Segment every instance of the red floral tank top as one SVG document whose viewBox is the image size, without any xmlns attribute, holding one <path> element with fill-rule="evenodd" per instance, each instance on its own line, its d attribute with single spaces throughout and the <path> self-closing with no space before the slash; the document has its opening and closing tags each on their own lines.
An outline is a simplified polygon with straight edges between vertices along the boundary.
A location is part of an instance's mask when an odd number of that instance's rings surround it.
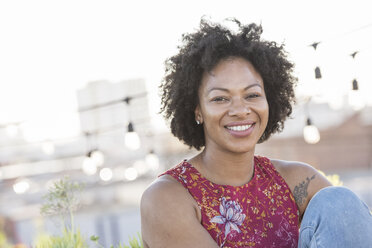
<svg viewBox="0 0 372 248">
<path fill-rule="evenodd" d="M 189 163 L 186 160 L 162 174 L 168 174 L 177 180 L 186 188 L 196 201 L 201 211 L 202 218 L 201 223 L 220 247 L 230 248 L 241 247 L 263 247 L 267 248 L 272 247 L 297 247 L 299 231 L 298 213 L 298 209 L 293 196 L 287 184 L 274 167 L 268 158 L 255 156 L 254 161 L 254 176 L 247 184 L 240 186 L 218 185 L 206 179 Z"/>
</svg>

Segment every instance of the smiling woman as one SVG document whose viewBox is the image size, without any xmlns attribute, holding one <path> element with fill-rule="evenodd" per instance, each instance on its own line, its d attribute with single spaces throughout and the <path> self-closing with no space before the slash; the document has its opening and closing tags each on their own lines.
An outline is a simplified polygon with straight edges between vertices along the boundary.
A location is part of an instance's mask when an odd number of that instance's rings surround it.
<svg viewBox="0 0 372 248">
<path fill-rule="evenodd" d="M 268 114 L 269 110 L 266 98 L 262 79 L 260 75 L 254 68 L 251 63 L 241 58 L 231 57 L 220 61 L 211 72 L 204 73 L 199 90 L 199 103 L 195 110 L 196 119 L 201 123 L 205 124 L 204 132 L 206 147 L 210 147 L 220 144 L 228 146 L 235 152 L 253 149 L 255 145 L 263 134 L 268 122 Z"/>
<path fill-rule="evenodd" d="M 243 25 L 235 21 L 239 29 L 236 33 L 218 24 L 212 24 L 202 20 L 199 31 L 183 36 L 183 44 L 178 53 L 167 61 L 166 77 L 162 86 L 162 110 L 166 118 L 171 120 L 171 132 L 186 144 L 202 151 L 194 157 L 184 161 L 163 173 L 143 194 L 141 204 L 142 235 L 145 247 L 342 247 L 371 247 L 372 218 L 366 206 L 350 191 L 344 188 L 331 186 L 330 182 L 315 169 L 309 165 L 299 162 L 277 160 L 255 155 L 255 146 L 283 128 L 284 121 L 291 113 L 296 79 L 291 75 L 293 64 L 288 61 L 283 47 L 261 39 L 262 28 L 254 24 Z M 348 202 L 347 207 L 343 202 L 344 198 Z"/>
</svg>

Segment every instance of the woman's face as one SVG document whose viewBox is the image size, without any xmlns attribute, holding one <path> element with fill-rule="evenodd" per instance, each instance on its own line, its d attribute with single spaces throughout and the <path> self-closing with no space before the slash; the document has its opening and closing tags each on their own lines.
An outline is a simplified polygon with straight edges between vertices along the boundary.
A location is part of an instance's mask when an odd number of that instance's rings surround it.
<svg viewBox="0 0 372 248">
<path fill-rule="evenodd" d="M 204 128 L 206 148 L 218 149 L 236 153 L 252 151 L 265 129 L 268 121 L 269 109 L 264 89 L 263 81 L 260 75 L 249 61 L 239 57 L 235 57 L 222 60 L 209 72 L 204 72 L 199 90 L 199 104 L 195 111 L 195 118 L 202 123 Z"/>
</svg>

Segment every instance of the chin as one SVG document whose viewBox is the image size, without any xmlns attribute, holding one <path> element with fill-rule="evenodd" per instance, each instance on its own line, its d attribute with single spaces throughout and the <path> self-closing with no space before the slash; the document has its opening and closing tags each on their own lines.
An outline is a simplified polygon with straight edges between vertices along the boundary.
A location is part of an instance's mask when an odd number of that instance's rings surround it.
<svg viewBox="0 0 372 248">
<path fill-rule="evenodd" d="M 233 153 L 245 153 L 250 152 L 255 150 L 255 145 L 238 145 L 240 146 L 235 145 L 233 146 L 226 147 L 227 149 L 228 150 Z"/>
</svg>

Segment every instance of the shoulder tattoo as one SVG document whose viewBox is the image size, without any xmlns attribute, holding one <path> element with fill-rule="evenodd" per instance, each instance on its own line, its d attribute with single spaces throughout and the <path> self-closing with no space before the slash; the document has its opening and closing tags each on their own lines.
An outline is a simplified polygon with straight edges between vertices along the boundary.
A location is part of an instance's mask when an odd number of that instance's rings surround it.
<svg viewBox="0 0 372 248">
<path fill-rule="evenodd" d="M 303 205 L 308 195 L 308 187 L 310 183 L 310 181 L 314 179 L 315 177 L 315 175 L 314 175 L 310 178 L 308 177 L 302 182 L 296 186 L 295 185 L 294 192 L 294 197 L 296 202 L 299 207 Z"/>
</svg>

